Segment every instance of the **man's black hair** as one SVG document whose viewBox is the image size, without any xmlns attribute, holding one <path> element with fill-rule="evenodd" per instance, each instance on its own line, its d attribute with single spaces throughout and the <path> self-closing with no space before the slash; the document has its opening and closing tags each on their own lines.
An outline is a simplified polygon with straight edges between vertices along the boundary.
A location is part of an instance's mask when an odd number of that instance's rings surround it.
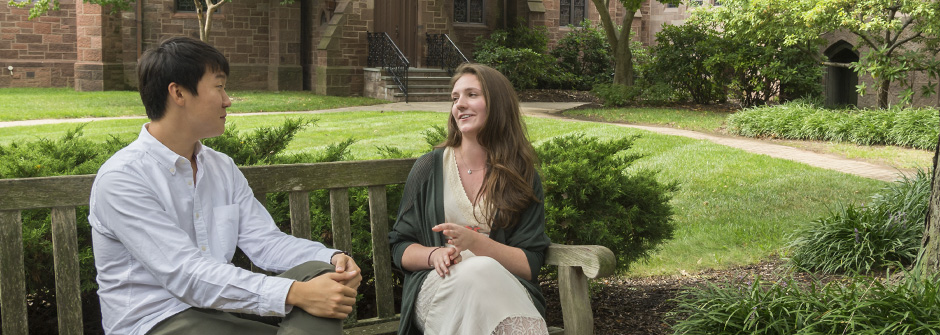
<svg viewBox="0 0 940 335">
<path fill-rule="evenodd" d="M 168 94 L 168 85 L 174 82 L 194 95 L 198 95 L 197 89 L 198 83 L 208 69 L 212 71 L 221 71 L 229 75 L 229 63 L 222 53 L 212 46 L 202 41 L 186 37 L 173 37 L 162 42 L 158 47 L 150 49 L 142 55 L 137 67 L 139 92 L 147 114 L 148 118 L 154 121 L 160 120 L 164 116 Z"/>
</svg>

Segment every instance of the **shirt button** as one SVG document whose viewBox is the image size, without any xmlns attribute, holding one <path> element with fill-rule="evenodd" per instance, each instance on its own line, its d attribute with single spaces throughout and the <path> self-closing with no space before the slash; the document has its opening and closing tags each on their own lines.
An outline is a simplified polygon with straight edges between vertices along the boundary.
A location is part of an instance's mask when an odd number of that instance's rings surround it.
<svg viewBox="0 0 940 335">
<path fill-rule="evenodd" d="M 207 250 L 206 246 L 202 246 L 201 249 L 202 251 L 206 251 Z"/>
<path fill-rule="evenodd" d="M 198 220 L 200 218 L 200 214 L 198 213 L 196 213 L 195 216 Z"/>
<path fill-rule="evenodd" d="M 175 173 L 175 168 L 170 168 L 169 171 L 171 173 Z"/>
<path fill-rule="evenodd" d="M 187 184 L 190 186 L 192 186 L 192 181 L 188 181 Z"/>
</svg>

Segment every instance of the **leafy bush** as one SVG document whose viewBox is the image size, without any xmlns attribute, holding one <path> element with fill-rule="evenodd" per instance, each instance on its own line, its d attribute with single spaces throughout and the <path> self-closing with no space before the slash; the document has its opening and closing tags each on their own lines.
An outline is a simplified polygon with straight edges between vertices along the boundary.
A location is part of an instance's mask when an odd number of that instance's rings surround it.
<svg viewBox="0 0 940 335">
<path fill-rule="evenodd" d="M 748 108 L 731 115 L 727 120 L 729 133 L 753 137 L 774 137 L 778 138 L 848 142 L 863 145 L 878 145 L 882 144 L 913 147 L 920 149 L 932 149 L 936 146 L 940 121 L 937 110 L 930 108 L 895 108 L 887 110 L 850 109 L 846 110 L 830 110 L 806 100 L 799 100 L 779 105 Z"/>
<path fill-rule="evenodd" d="M 644 90 L 637 85 L 632 86 L 628 86 L 616 84 L 597 84 L 592 89 L 591 93 L 602 101 L 603 105 L 609 107 L 623 107 L 635 102 L 642 92 Z"/>
<path fill-rule="evenodd" d="M 671 218 L 673 211 L 669 201 L 676 184 L 663 184 L 657 181 L 653 171 L 641 171 L 629 174 L 624 171 L 641 156 L 623 153 L 632 146 L 634 138 L 625 138 L 604 142 L 582 135 L 571 135 L 553 139 L 541 145 L 536 150 L 541 161 L 541 170 L 545 195 L 547 233 L 555 243 L 572 244 L 598 244 L 610 248 L 618 258 L 618 268 L 626 269 L 635 261 L 646 256 L 652 249 L 665 240 L 671 238 L 674 228 Z"/>
<path fill-rule="evenodd" d="M 884 334 L 900 333 L 909 334 L 934 334 L 940 325 L 936 316 L 940 311 L 940 283 L 935 276 L 927 279 L 908 274 L 901 282 L 892 285 L 876 278 L 857 277 L 846 282 L 835 281 L 824 284 L 815 281 L 805 286 L 792 279 L 769 283 L 757 279 L 752 282 L 743 279 L 727 285 L 708 284 L 704 287 L 687 289 L 676 299 L 677 307 L 667 316 L 676 321 L 673 327 L 674 334 Z"/>
<path fill-rule="evenodd" d="M 858 207 L 852 204 L 843 207 L 828 217 L 817 220 L 806 226 L 798 228 L 794 234 L 794 240 L 790 246 L 793 250 L 790 262 L 794 267 L 808 271 L 820 271 L 829 273 L 850 272 L 866 273 L 870 271 L 898 264 L 904 266 L 913 264 L 918 252 L 923 234 L 923 219 L 927 213 L 927 205 L 930 193 L 931 176 L 927 171 L 921 170 L 913 177 L 904 177 L 899 181 L 889 185 L 873 197 L 871 204 L 867 207 Z"/>
<path fill-rule="evenodd" d="M 497 30 L 487 36 L 481 36 L 477 38 L 473 57 L 476 62 L 488 65 L 499 71 L 506 76 L 517 90 L 533 88 L 537 87 L 539 83 L 551 81 L 553 76 L 560 75 L 554 66 L 555 61 L 547 52 L 547 31 L 544 27 L 530 28 L 521 24 L 510 30 Z"/>
<path fill-rule="evenodd" d="M 572 74 L 572 80 L 571 87 L 578 90 L 589 90 L 597 84 L 610 83 L 613 78 L 614 62 L 613 51 L 605 36 L 604 32 L 597 27 L 590 21 L 585 20 L 578 29 L 570 25 L 571 30 L 559 40 L 556 46 L 551 50 L 551 55 L 557 59 L 559 68 L 562 72 Z"/>
<path fill-rule="evenodd" d="M 677 89 L 685 91 L 694 102 L 704 104 L 726 100 L 726 84 L 730 81 L 723 72 L 722 64 L 716 62 L 714 57 L 722 53 L 723 41 L 711 31 L 692 24 L 683 25 L 665 25 L 656 37 L 658 44 L 650 49 L 653 56 L 648 72 L 655 75 L 658 79 Z"/>
</svg>

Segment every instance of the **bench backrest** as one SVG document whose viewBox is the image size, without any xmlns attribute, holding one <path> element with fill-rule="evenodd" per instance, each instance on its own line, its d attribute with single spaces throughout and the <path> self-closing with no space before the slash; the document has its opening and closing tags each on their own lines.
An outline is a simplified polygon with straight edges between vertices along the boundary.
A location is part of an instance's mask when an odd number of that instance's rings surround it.
<svg viewBox="0 0 940 335">
<path fill-rule="evenodd" d="M 27 322 L 21 211 L 26 209 L 51 208 L 52 235 L 59 334 L 83 334 L 78 255 L 76 206 L 87 206 L 94 175 L 14 179 L 0 179 L 0 318 L 3 334 L 24 334 L 28 333 Z M 348 187 L 367 187 L 372 235 L 377 314 L 378 319 L 395 318 L 395 309 L 392 289 L 394 285 L 387 236 L 390 221 L 387 214 L 386 185 L 404 184 L 415 159 L 397 159 L 345 162 L 241 167 L 257 199 L 264 203 L 266 193 L 289 192 L 291 231 L 294 236 L 310 239 L 310 191 L 329 189 L 334 249 L 352 250 Z"/>
</svg>

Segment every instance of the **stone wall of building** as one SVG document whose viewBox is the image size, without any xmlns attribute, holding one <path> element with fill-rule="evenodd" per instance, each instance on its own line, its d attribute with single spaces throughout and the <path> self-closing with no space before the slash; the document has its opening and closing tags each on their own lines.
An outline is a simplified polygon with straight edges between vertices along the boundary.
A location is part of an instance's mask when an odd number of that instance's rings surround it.
<svg viewBox="0 0 940 335">
<path fill-rule="evenodd" d="M 28 21 L 28 10 L 11 7 L 4 3 L 0 4 L 5 9 L 0 11 L 0 71 L 0 87 L 69 87 L 73 85 L 74 67 L 76 56 L 76 31 L 75 0 L 61 0 L 59 11 L 50 11 L 47 15 Z M 13 70 L 8 70 L 11 65 Z"/>
</svg>

